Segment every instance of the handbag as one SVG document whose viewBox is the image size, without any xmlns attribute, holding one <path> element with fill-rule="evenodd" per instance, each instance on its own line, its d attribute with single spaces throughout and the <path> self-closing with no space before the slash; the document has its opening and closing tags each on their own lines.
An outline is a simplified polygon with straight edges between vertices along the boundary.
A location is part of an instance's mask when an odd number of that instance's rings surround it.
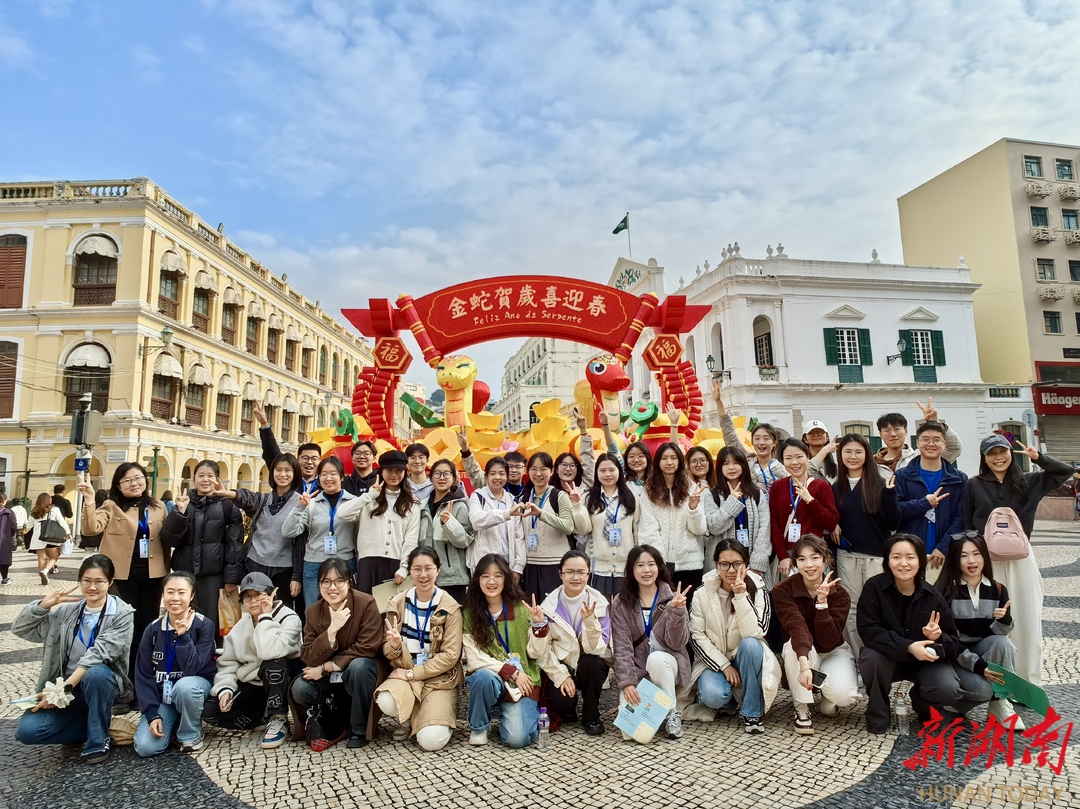
<svg viewBox="0 0 1080 809">
<path fill-rule="evenodd" d="M 43 523 L 40 535 L 40 539 L 45 542 L 60 543 L 67 539 L 68 533 L 60 523 L 53 519 L 46 519 Z"/>
<path fill-rule="evenodd" d="M 330 683 L 320 679 L 309 683 L 317 688 L 318 696 L 307 712 L 305 738 L 310 749 L 317 752 L 322 752 L 342 740 L 348 731 L 349 697 L 342 683 Z"/>
</svg>

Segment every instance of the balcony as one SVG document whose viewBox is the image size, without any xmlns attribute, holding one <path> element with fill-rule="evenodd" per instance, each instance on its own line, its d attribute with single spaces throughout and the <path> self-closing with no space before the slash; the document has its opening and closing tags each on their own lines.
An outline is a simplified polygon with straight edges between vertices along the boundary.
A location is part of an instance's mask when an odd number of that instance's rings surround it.
<svg viewBox="0 0 1080 809">
<path fill-rule="evenodd" d="M 110 305 L 115 301 L 116 291 L 115 285 L 80 285 L 74 287 L 73 305 L 77 306 L 88 305 Z"/>
<path fill-rule="evenodd" d="M 236 342 L 236 333 L 234 328 L 223 326 L 222 329 L 222 342 L 226 344 L 235 346 Z"/>
<path fill-rule="evenodd" d="M 1061 300 L 1064 299 L 1066 292 L 1065 288 L 1061 286 L 1045 285 L 1039 285 L 1037 293 L 1040 300 L 1049 301 Z"/>
<path fill-rule="evenodd" d="M 1029 197 L 1035 197 L 1042 198 L 1048 196 L 1053 192 L 1053 188 L 1051 184 L 1046 182 L 1027 182 L 1024 186 L 1025 194 Z"/>
<path fill-rule="evenodd" d="M 775 366 L 758 366 L 760 380 L 763 381 L 776 382 L 779 378 L 779 369 Z"/>
<path fill-rule="evenodd" d="M 241 418 L 241 434 L 247 436 L 253 435 L 253 419 L 249 418 Z"/>
<path fill-rule="evenodd" d="M 230 429 L 231 419 L 231 413 L 219 413 L 216 414 L 215 421 L 215 425 L 218 430 L 227 431 Z"/>
<path fill-rule="evenodd" d="M 1016 399 L 1020 398 L 1020 389 L 1017 387 L 992 387 L 988 389 L 989 398 L 1012 398 Z"/>
<path fill-rule="evenodd" d="M 246 337 L 246 348 L 248 352 L 253 355 L 257 354 L 258 342 L 258 337 Z"/>
<path fill-rule="evenodd" d="M 178 302 L 165 296 L 159 295 L 158 307 L 161 313 L 175 320 L 177 318 L 178 306 Z"/>
<path fill-rule="evenodd" d="M 172 417 L 173 403 L 171 400 L 155 398 L 151 400 L 150 412 L 153 417 L 164 420 L 170 420 Z"/>
<path fill-rule="evenodd" d="M 1076 183 L 1066 183 L 1058 187 L 1058 193 L 1061 200 L 1066 201 L 1080 200 L 1080 184 Z"/>
<path fill-rule="evenodd" d="M 1080 230 L 1065 230 L 1063 233 L 1063 240 L 1065 244 L 1080 244 Z"/>
<path fill-rule="evenodd" d="M 187 405 L 185 412 L 185 421 L 192 426 L 201 428 L 203 426 L 204 414 L 204 408 Z"/>
<path fill-rule="evenodd" d="M 1057 238 L 1049 226 L 1040 226 L 1036 227 L 1031 227 L 1027 233 L 1033 242 L 1052 242 Z"/>
<path fill-rule="evenodd" d="M 196 312 L 193 312 L 192 317 L 192 324 L 194 329 L 205 334 L 209 334 L 209 319 L 207 315 Z"/>
</svg>

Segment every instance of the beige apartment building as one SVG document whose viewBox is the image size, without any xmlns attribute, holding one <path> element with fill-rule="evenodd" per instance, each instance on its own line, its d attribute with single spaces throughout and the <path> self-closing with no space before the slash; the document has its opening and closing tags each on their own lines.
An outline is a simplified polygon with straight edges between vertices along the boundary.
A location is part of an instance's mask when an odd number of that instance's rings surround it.
<svg viewBox="0 0 1080 809">
<path fill-rule="evenodd" d="M 283 449 L 295 449 L 308 433 L 330 423 L 328 413 L 349 406 L 361 366 L 372 363 L 370 347 L 316 301 L 312 302 L 202 219 L 145 177 L 128 181 L 0 183 L 0 485 L 11 495 L 33 497 L 60 482 L 75 487 L 75 448 L 68 443 L 72 413 L 86 393 L 103 416 L 102 441 L 93 447 L 89 470 L 95 486 L 107 485 L 119 462 L 157 458 L 156 492 L 181 489 L 200 459 L 219 462 L 224 481 L 251 487 L 266 479 L 252 406 L 260 400 Z"/>
<path fill-rule="evenodd" d="M 981 286 L 972 296 L 982 379 L 998 385 L 1032 385 L 1040 437 L 1049 452 L 1069 461 L 1080 460 L 1080 401 L 1080 358 L 1080 183 L 1077 176 L 1080 147 L 1003 138 L 898 199 L 904 260 L 908 264 L 948 265 L 957 263 L 959 255 L 971 269 L 971 280 Z"/>
</svg>

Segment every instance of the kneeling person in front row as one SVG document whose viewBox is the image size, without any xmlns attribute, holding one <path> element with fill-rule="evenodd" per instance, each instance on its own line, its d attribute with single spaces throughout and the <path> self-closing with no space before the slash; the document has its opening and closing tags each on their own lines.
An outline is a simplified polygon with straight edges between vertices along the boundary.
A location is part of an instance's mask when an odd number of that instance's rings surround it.
<svg viewBox="0 0 1080 809">
<path fill-rule="evenodd" d="M 320 564 L 317 576 L 320 598 L 308 608 L 301 655 L 305 668 L 292 682 L 291 693 L 293 701 L 306 712 L 320 703 L 325 704 L 327 688 L 336 685 L 348 695 L 348 716 L 333 717 L 324 723 L 324 728 L 336 738 L 312 739 L 312 748 L 319 751 L 338 742 L 348 733 L 347 748 L 359 748 L 367 745 L 370 708 L 379 673 L 376 659 L 383 642 L 383 621 L 374 598 L 368 594 L 352 589 L 352 571 L 348 561 L 330 557 Z M 299 727 L 305 723 L 305 718 L 297 716 Z"/>
<path fill-rule="evenodd" d="M 273 599 L 276 589 L 268 576 L 258 572 L 247 574 L 240 586 L 242 603 L 249 614 L 226 635 L 223 653 L 219 660 L 210 700 L 205 704 L 204 719 L 208 724 L 235 730 L 247 730 L 267 722 L 261 746 L 266 749 L 280 746 L 288 736 L 287 694 L 291 674 L 300 667 L 302 625 L 298 614 Z"/>
<path fill-rule="evenodd" d="M 198 751 L 203 745 L 202 720 L 205 701 L 210 692 L 216 671 L 214 660 L 216 633 L 215 625 L 191 608 L 196 586 L 195 578 L 184 570 L 166 575 L 163 585 L 163 598 L 167 615 L 148 626 L 141 639 L 135 666 L 135 689 L 142 715 L 134 739 L 134 748 L 139 756 L 148 757 L 167 751 L 174 733 L 183 751 Z"/>
</svg>

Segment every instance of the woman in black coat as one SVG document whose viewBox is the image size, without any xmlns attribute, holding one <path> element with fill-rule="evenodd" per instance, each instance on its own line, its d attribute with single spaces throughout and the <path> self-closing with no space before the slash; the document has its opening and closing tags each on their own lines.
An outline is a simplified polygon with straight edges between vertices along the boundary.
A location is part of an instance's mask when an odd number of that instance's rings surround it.
<svg viewBox="0 0 1080 809">
<path fill-rule="evenodd" d="M 196 605 L 200 612 L 213 623 L 220 638 L 218 605 L 220 590 L 233 593 L 244 577 L 244 533 L 243 512 L 228 499 L 212 493 L 220 489 L 219 468 L 214 461 L 204 460 L 196 466 L 193 479 L 195 495 L 180 494 L 175 501 L 175 507 L 166 517 L 161 530 L 161 539 L 173 549 L 171 569 L 191 572 L 196 580 Z"/>
</svg>

